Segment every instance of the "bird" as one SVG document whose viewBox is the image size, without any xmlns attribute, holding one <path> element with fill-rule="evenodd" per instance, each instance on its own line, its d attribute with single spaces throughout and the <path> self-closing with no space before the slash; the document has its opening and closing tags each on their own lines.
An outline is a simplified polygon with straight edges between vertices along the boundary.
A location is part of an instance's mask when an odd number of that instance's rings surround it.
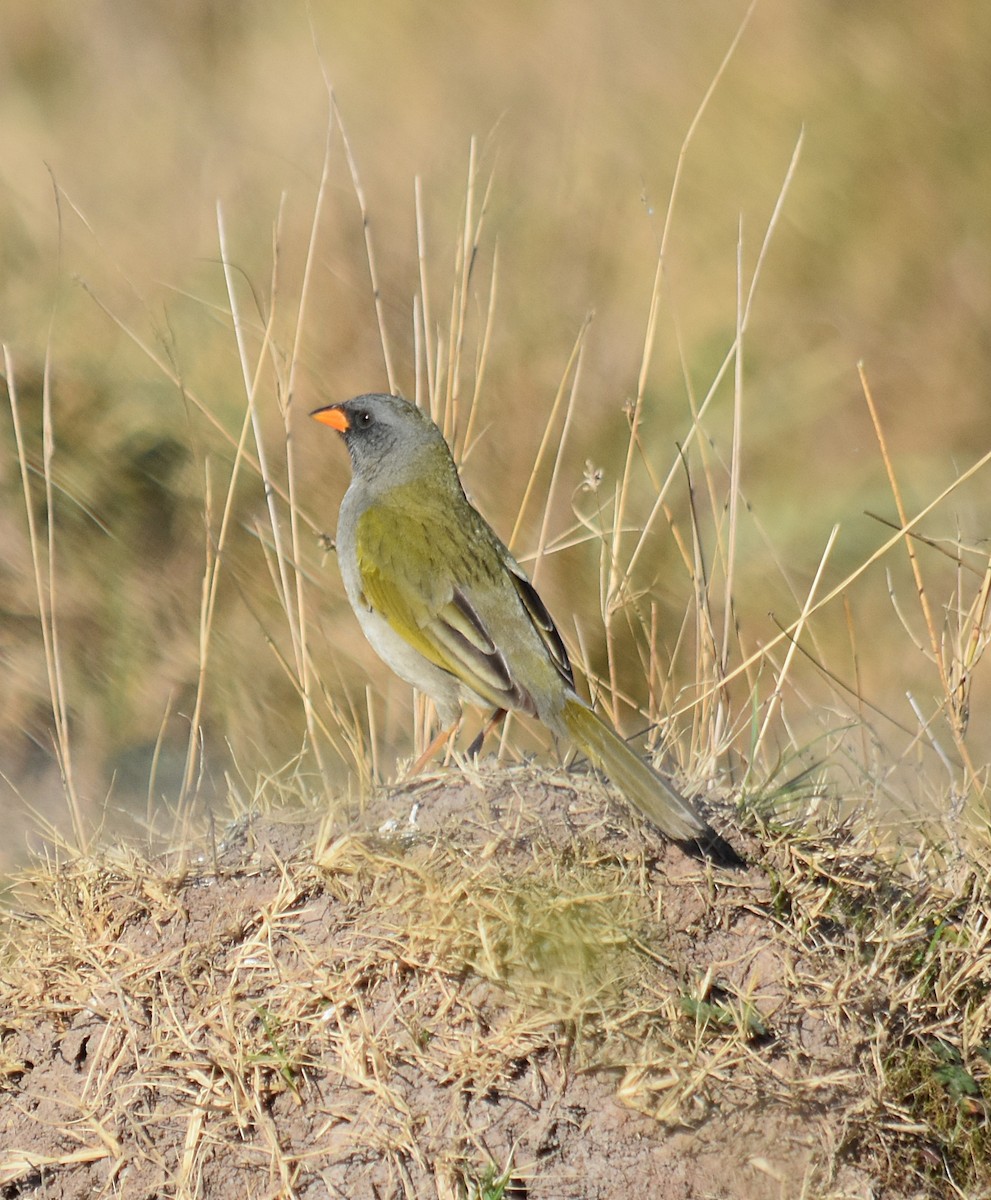
<svg viewBox="0 0 991 1200">
<path fill-rule="evenodd" d="M 458 730 L 464 703 L 494 711 L 490 727 L 509 711 L 535 718 L 559 738 L 572 742 L 661 833 L 691 854 L 728 866 L 742 865 L 739 855 L 706 821 L 693 804 L 645 762 L 579 693 L 563 639 L 535 588 L 500 538 L 468 499 L 450 449 L 440 429 L 421 408 L 397 395 L 369 393 L 318 408 L 309 415 L 341 436 L 350 457 L 352 477 L 340 505 L 336 538 L 337 559 L 346 595 L 369 644 L 394 673 L 433 700 L 442 730 L 427 754 Z"/>
</svg>

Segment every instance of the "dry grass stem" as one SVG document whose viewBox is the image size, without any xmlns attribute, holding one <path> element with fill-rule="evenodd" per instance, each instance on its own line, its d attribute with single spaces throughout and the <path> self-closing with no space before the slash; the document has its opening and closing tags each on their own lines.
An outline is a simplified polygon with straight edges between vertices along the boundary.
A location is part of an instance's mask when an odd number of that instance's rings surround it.
<svg viewBox="0 0 991 1200">
<path fill-rule="evenodd" d="M 89 835 L 84 821 L 72 765 L 72 744 L 68 707 L 59 646 L 57 611 L 56 535 L 52 472 L 54 441 L 51 401 L 50 359 L 46 356 L 43 384 L 43 470 L 46 526 L 43 543 L 37 527 L 30 470 L 21 419 L 13 361 L 8 346 L 3 344 L 4 371 L 15 441 L 28 534 L 38 616 L 40 621 L 49 698 L 55 733 L 54 745 L 76 846 L 84 852 L 89 844 Z"/>
</svg>

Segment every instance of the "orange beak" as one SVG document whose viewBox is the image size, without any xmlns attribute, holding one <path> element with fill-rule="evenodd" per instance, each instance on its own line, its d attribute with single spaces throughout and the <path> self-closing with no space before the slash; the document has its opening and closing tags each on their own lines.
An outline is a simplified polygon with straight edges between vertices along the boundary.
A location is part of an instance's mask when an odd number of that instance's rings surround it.
<svg viewBox="0 0 991 1200">
<path fill-rule="evenodd" d="M 330 427 L 342 434 L 349 429 L 349 422 L 345 412 L 338 406 L 332 405 L 315 410 L 309 414 L 313 419 Z"/>
</svg>

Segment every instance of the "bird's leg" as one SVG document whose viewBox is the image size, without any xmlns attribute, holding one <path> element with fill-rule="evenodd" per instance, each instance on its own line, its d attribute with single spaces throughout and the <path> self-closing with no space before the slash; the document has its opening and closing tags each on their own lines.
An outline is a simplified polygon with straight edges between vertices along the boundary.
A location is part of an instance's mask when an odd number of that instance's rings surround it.
<svg viewBox="0 0 991 1200">
<path fill-rule="evenodd" d="M 420 773 L 431 759 L 438 753 L 442 746 L 446 746 L 445 763 L 448 759 L 461 723 L 461 717 L 449 728 L 440 730 L 407 773 L 408 778 Z M 468 758 L 477 758 L 487 737 L 504 721 L 507 715 L 507 709 L 497 708 L 470 745 L 467 752 Z"/>
<path fill-rule="evenodd" d="M 460 716 L 448 729 L 441 729 L 422 753 L 407 773 L 407 778 L 418 775 L 445 743 L 450 750 L 461 724 Z"/>
<path fill-rule="evenodd" d="M 479 733 L 469 746 L 467 753 L 468 758 L 476 758 L 480 755 L 484 742 L 490 733 L 501 724 L 507 714 L 507 709 L 497 708 Z"/>
</svg>

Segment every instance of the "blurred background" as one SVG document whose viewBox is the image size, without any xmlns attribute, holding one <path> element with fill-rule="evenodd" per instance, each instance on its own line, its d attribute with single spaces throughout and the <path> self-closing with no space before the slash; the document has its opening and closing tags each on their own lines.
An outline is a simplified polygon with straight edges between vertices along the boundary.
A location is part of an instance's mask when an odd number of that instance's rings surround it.
<svg viewBox="0 0 991 1200">
<path fill-rule="evenodd" d="M 471 397 L 491 315 L 466 483 L 498 532 L 509 537 L 550 411 L 587 316 L 580 377 L 549 523 L 552 541 L 598 502 L 582 485 L 592 465 L 608 498 L 623 467 L 669 198 L 685 137 L 748 10 L 728 0 L 504 3 L 149 0 L 18 0 L 0 15 L 0 334 L 12 357 L 28 463 L 41 471 L 43 380 L 47 355 L 52 403 L 57 626 L 78 787 L 94 815 L 153 804 L 180 786 L 199 671 L 201 592 L 246 405 L 218 246 L 218 201 L 256 352 L 270 311 L 274 361 L 289 363 L 325 146 L 328 175 L 288 417 L 311 600 L 311 642 L 323 689 L 361 722 L 371 695 L 380 772 L 410 748 L 410 695 L 364 648 L 316 532 L 332 533 L 349 470 L 341 446 L 304 416 L 315 405 L 388 385 L 359 205 L 339 127 L 327 115 L 330 80 L 364 193 L 396 386 L 417 391 L 414 302 L 428 278 L 436 340 L 449 330 L 473 138 L 476 217 L 488 192 L 468 301 L 463 396 Z M 856 369 L 864 363 L 910 514 L 930 502 L 991 444 L 991 8 L 979 0 L 938 8 L 917 0 L 759 0 L 686 150 L 668 236 L 657 328 L 644 386 L 642 469 L 633 514 L 643 521 L 654 503 L 648 481 L 670 471 L 736 334 L 738 249 L 746 291 L 799 137 L 802 150 L 763 264 L 744 344 L 739 534 L 734 589 L 742 644 L 753 651 L 796 617 L 834 524 L 841 528 L 819 592 L 838 583 L 891 534 L 867 513 L 898 520 Z M 243 788 L 292 761 L 302 744 L 302 704 L 281 662 L 285 632 L 258 523 L 265 510 L 256 474 L 245 470 L 235 492 L 234 524 L 224 552 L 202 714 L 202 796 Z M 927 777 L 931 797 L 950 787 L 958 758 L 939 716 L 940 693 L 901 546 L 817 617 L 815 654 L 863 697 L 859 778 L 894 760 Z M 62 797 L 21 477 L 9 410 L 0 421 L 0 816 L 11 833 L 0 856 L 17 852 L 39 813 L 60 824 Z M 925 520 L 925 560 L 940 637 L 950 638 L 987 565 L 988 483 L 980 473 Z M 600 671 L 599 546 L 586 541 L 541 563 L 540 589 L 569 637 Z M 675 649 L 693 593 L 664 520 L 643 569 L 672 700 L 690 700 Z M 782 736 L 822 757 L 827 719 L 848 723 L 835 686 L 808 660 Z M 258 405 L 275 471 L 286 468 L 278 367 L 262 373 Z M 711 463 L 729 464 L 733 419 L 732 369 L 704 418 Z M 978 767 L 991 749 L 985 681 L 975 674 L 967 739 Z M 524 560 L 537 544 L 542 509 L 532 502 L 514 547 Z M 687 530 L 692 496 L 683 478 L 670 497 L 671 521 Z M 32 475 L 32 505 L 42 533 L 47 527 L 43 481 Z M 325 767 L 345 781 L 355 764 L 329 752 Z M 967 546 L 969 571 L 939 552 Z M 621 668 L 636 696 L 637 656 Z"/>
</svg>

